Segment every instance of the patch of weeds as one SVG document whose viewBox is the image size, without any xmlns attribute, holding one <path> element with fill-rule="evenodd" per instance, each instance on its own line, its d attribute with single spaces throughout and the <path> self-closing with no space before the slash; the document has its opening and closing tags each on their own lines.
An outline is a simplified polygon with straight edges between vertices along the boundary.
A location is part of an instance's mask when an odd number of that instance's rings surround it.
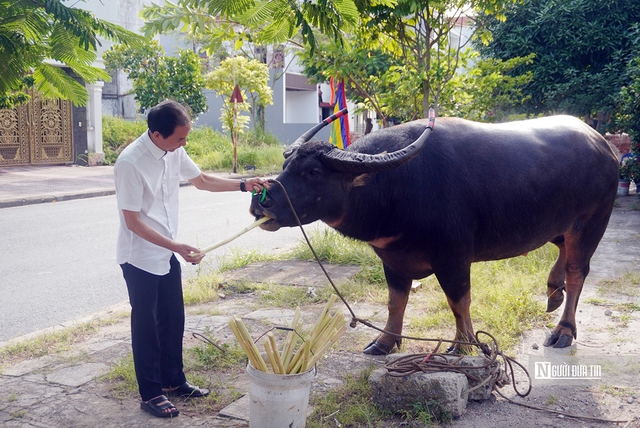
<svg viewBox="0 0 640 428">
<path fill-rule="evenodd" d="M 578 349 L 574 347 L 573 347 L 569 350 L 568 355 L 571 356 L 576 356 L 578 353 Z"/>
<path fill-rule="evenodd" d="M 0 365 L 2 365 L 28 359 L 32 359 L 69 350 L 73 344 L 81 342 L 97 331 L 100 327 L 113 324 L 118 321 L 115 317 L 90 321 L 48 333 L 41 334 L 36 337 L 6 346 L 0 349 Z"/>
<path fill-rule="evenodd" d="M 617 336 L 613 338 L 613 342 L 622 344 L 631 342 L 632 340 L 631 338 L 625 337 L 624 337 L 617 335 Z"/>
<path fill-rule="evenodd" d="M 274 261 L 282 258 L 275 255 L 266 254 L 256 250 L 252 251 L 244 251 L 237 249 L 232 249 L 230 254 L 223 257 L 220 263 L 219 272 L 225 272 L 237 269 L 259 261 L 263 262 Z"/>
<path fill-rule="evenodd" d="M 634 394 L 634 390 L 629 387 L 621 387 L 610 385 L 604 385 L 600 386 L 601 393 L 602 392 L 612 396 L 619 397 L 624 397 L 629 396 Z"/>
<path fill-rule="evenodd" d="M 417 423 L 421 426 L 426 426 L 433 425 L 437 422 L 441 422 L 446 423 L 452 420 L 451 416 L 444 410 L 442 408 L 438 402 L 433 400 L 426 402 L 417 402 L 412 405 L 411 410 L 400 412 L 402 419 L 410 421 L 413 423 Z"/>
<path fill-rule="evenodd" d="M 130 354 L 119 361 L 112 367 L 110 371 L 99 379 L 108 381 L 112 383 L 111 392 L 116 399 L 125 399 L 129 398 L 134 394 L 138 392 L 138 387 L 133 360 L 133 355 Z"/>
<path fill-rule="evenodd" d="M 307 304 L 311 304 L 327 300 L 333 290 L 326 287 L 320 288 L 316 288 L 313 294 L 309 293 L 306 287 L 289 286 L 273 284 L 270 284 L 263 287 L 258 294 L 261 304 L 271 307 L 280 307 L 293 308 Z"/>
<path fill-rule="evenodd" d="M 194 361 L 194 365 L 196 369 L 213 370 L 222 370 L 234 367 L 244 367 L 247 363 L 247 357 L 243 350 L 237 346 L 232 347 L 228 344 L 218 345 L 223 349 L 221 350 L 212 345 L 206 344 L 202 346 L 196 346 L 188 350 L 188 354 L 192 356 Z"/>
<path fill-rule="evenodd" d="M 618 311 L 627 313 L 640 312 L 640 306 L 639 304 L 627 302 L 628 303 L 621 303 L 617 304 L 614 306 L 614 310 L 618 310 Z"/>
<path fill-rule="evenodd" d="M 251 293 L 264 288 L 264 285 L 248 281 L 233 281 L 231 282 L 225 282 L 220 285 L 226 294 L 246 294 Z"/>
<path fill-rule="evenodd" d="M 364 265 L 381 264 L 380 260 L 368 244 L 344 236 L 330 229 L 314 230 L 308 234 L 309 239 L 317 255 L 321 261 L 330 263 L 348 265 Z M 294 258 L 302 260 L 315 260 L 313 255 L 306 242 L 302 240 L 294 246 L 287 254 L 287 258 Z"/>
<path fill-rule="evenodd" d="M 11 413 L 11 419 L 19 419 L 23 418 L 26 414 L 28 412 L 24 409 L 22 409 Z"/>
<path fill-rule="evenodd" d="M 640 274 L 636 272 L 627 272 L 626 274 L 612 279 L 607 279 L 600 282 L 597 290 L 599 294 L 604 295 L 613 293 L 614 294 L 621 294 L 632 297 L 636 297 L 640 296 Z"/>
<path fill-rule="evenodd" d="M 548 406 L 550 406 L 558 403 L 558 399 L 555 395 L 551 394 L 547 397 L 546 403 L 544 403 Z"/>
<path fill-rule="evenodd" d="M 591 297 L 584 300 L 584 303 L 591 304 L 597 306 L 602 306 L 606 307 L 607 306 L 611 306 L 611 303 L 609 302 L 605 299 L 595 297 Z"/>
<path fill-rule="evenodd" d="M 612 315 L 611 318 L 613 321 L 617 323 L 619 327 L 623 328 L 627 328 L 628 327 L 630 322 L 631 322 L 631 315 L 627 314 L 622 314 L 620 315 Z"/>
<path fill-rule="evenodd" d="M 8 401 L 11 402 L 16 401 L 18 399 L 18 395 L 14 392 L 12 392 L 9 394 Z"/>
<path fill-rule="evenodd" d="M 218 299 L 218 292 L 219 284 L 221 283 L 220 276 L 216 274 L 208 274 L 188 279 L 185 283 L 183 290 L 184 301 L 185 305 L 192 305 L 214 301 Z"/>
<path fill-rule="evenodd" d="M 373 427 L 385 425 L 378 425 L 375 421 L 382 421 L 386 417 L 391 417 L 390 413 L 381 409 L 372 403 L 368 379 L 374 367 L 370 366 L 361 372 L 358 377 L 350 376 L 346 377 L 344 385 L 321 395 L 313 397 L 310 402 L 314 410 L 307 420 L 307 428 L 323 428 L 329 426 Z"/>
</svg>

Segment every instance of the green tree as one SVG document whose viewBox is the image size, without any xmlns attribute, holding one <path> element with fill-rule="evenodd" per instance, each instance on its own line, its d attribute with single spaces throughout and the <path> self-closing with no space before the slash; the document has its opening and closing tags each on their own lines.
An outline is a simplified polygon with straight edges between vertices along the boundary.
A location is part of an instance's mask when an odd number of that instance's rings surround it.
<svg viewBox="0 0 640 428">
<path fill-rule="evenodd" d="M 402 59 L 404 68 L 419 82 L 416 88 L 420 93 L 421 116 L 426 118 L 430 105 L 438 109 L 441 95 L 447 84 L 456 74 L 465 61 L 463 57 L 469 48 L 469 40 L 476 37 L 486 41 L 490 40 L 491 35 L 482 22 L 476 22 L 474 16 L 481 12 L 495 17 L 499 20 L 504 18 L 503 9 L 515 0 L 399 0 L 391 6 L 360 7 L 362 23 L 360 30 L 369 35 L 369 39 L 374 46 L 380 46 L 393 57 Z"/>
<path fill-rule="evenodd" d="M 92 65 L 96 57 L 96 49 L 99 44 L 98 36 L 115 41 L 135 45 L 143 42 L 141 37 L 118 26 L 98 19 L 89 12 L 64 5 L 62 0 L 0 0 L 0 108 L 10 108 L 29 99 L 27 88 L 34 87 L 45 97 L 55 99 L 68 99 L 77 105 L 86 105 L 89 98 L 85 88 L 61 68 L 53 65 L 48 60 L 54 60 L 62 63 L 83 80 L 90 83 L 100 80 L 109 80 L 109 75 L 99 68 Z"/>
<path fill-rule="evenodd" d="M 487 16 L 481 17 L 493 34 L 493 40 L 485 47 L 479 48 L 484 56 L 505 60 L 535 53 L 534 62 L 517 68 L 514 72 L 530 71 L 534 77 L 524 90 L 529 99 L 524 105 L 525 111 L 532 114 L 562 112 L 587 117 L 591 116 L 599 118 L 599 123 L 606 122 L 614 111 L 620 88 L 626 84 L 628 78 L 624 71 L 637 40 L 637 35 L 632 29 L 634 23 L 640 22 L 640 3 L 634 0 L 523 0 L 510 6 L 506 13 L 506 21 L 499 21 Z"/>
<path fill-rule="evenodd" d="M 422 83 L 411 64 L 416 60 L 407 56 L 395 57 L 383 51 L 381 47 L 375 48 L 355 37 L 351 40 L 346 40 L 342 45 L 330 42 L 319 45 L 314 53 L 308 48 L 300 56 L 306 74 L 314 82 L 325 81 L 332 77 L 346 80 L 349 98 L 360 103 L 366 108 L 375 110 L 378 118 L 385 127 L 390 119 L 404 121 L 416 119 L 422 116 L 423 95 L 420 90 Z M 466 69 L 464 73 L 457 73 L 441 86 L 439 98 L 439 114 L 459 116 L 479 120 L 499 120 L 504 111 L 522 102 L 521 86 L 531 78 L 530 73 L 520 76 L 511 76 L 506 73 L 526 61 L 530 61 L 531 57 L 506 61 L 487 60 L 477 61 L 477 52 L 467 51 L 459 54 L 458 67 Z"/>
<path fill-rule="evenodd" d="M 475 61 L 478 54 L 475 50 L 469 59 L 475 62 L 463 73 L 457 74 L 445 87 L 441 96 L 440 111 L 442 115 L 463 117 L 472 120 L 496 122 L 506 119 L 509 115 L 514 113 L 530 97 L 522 92 L 524 88 L 532 79 L 532 72 L 527 72 L 520 74 L 510 75 L 511 71 L 533 61 L 534 55 L 532 54 L 526 57 L 518 57 L 504 61 L 499 59 L 488 58 Z"/>
<path fill-rule="evenodd" d="M 153 40 L 143 46 L 139 47 L 131 47 L 123 45 L 115 45 L 103 55 L 108 68 L 114 70 L 120 69 L 126 72 L 133 83 L 133 91 L 142 111 L 147 109 L 166 99 L 172 99 L 188 105 L 195 116 L 207 110 L 206 98 L 203 93 L 204 81 L 198 56 L 192 50 L 180 50 L 177 57 L 166 56 L 162 48 L 157 41 Z"/>
<path fill-rule="evenodd" d="M 315 45 L 315 35 L 314 28 L 336 40 L 340 39 L 344 33 L 358 23 L 358 10 L 353 0 L 294 1 L 286 0 L 178 0 L 178 4 L 166 1 L 164 7 L 153 5 L 143 10 L 143 16 L 147 22 L 144 27 L 147 35 L 178 30 L 190 34 L 205 33 L 211 41 L 205 48 L 211 51 L 219 48 L 224 41 L 242 38 L 257 44 L 276 44 L 290 41 L 300 33 L 303 43 Z M 380 0 L 375 3 L 385 3 L 390 0 Z"/>
<path fill-rule="evenodd" d="M 269 86 L 269 73 L 266 65 L 256 60 L 248 60 L 243 57 L 239 56 L 223 60 L 219 66 L 205 76 L 205 83 L 206 87 L 215 91 L 223 100 L 220 119 L 224 129 L 230 131 L 234 142 L 234 153 L 237 149 L 237 134 L 245 132 L 250 118 L 240 113 L 249 111 L 253 113 L 257 106 L 264 107 L 268 104 L 272 104 L 272 90 Z M 230 101 L 236 85 L 242 92 L 243 102 L 239 103 Z M 237 172 L 237 162 L 234 156 L 234 172 Z M 252 102 L 246 102 L 247 97 Z"/>
</svg>

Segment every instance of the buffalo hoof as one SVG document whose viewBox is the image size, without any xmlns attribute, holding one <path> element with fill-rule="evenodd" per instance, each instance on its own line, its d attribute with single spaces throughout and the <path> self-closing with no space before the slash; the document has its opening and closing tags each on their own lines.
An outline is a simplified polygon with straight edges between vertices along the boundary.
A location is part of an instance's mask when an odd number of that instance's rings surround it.
<svg viewBox="0 0 640 428">
<path fill-rule="evenodd" d="M 559 308 L 562 304 L 564 300 L 564 294 L 563 290 L 564 286 L 552 291 L 549 295 L 547 303 L 547 307 L 546 312 L 552 312 Z"/>
<path fill-rule="evenodd" d="M 377 340 L 372 341 L 371 343 L 367 345 L 363 351 L 364 354 L 377 356 L 389 354 L 393 349 L 396 344 L 399 348 L 401 344 L 401 340 L 399 339 L 394 342 L 391 346 L 387 346 L 381 343 L 377 342 Z"/>
<path fill-rule="evenodd" d="M 573 338 L 571 335 L 563 334 L 553 333 L 545 340 L 544 345 L 546 347 L 552 346 L 555 348 L 564 348 L 569 346 L 572 344 Z"/>
</svg>

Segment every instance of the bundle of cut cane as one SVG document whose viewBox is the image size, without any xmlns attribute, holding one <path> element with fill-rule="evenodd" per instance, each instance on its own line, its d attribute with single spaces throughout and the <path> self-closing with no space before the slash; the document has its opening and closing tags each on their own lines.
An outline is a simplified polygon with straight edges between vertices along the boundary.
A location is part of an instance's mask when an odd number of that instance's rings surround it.
<svg viewBox="0 0 640 428">
<path fill-rule="evenodd" d="M 264 346 L 270 365 L 270 370 L 241 319 L 237 317 L 232 317 L 229 322 L 229 326 L 248 357 L 253 367 L 264 372 L 271 372 L 277 374 L 289 374 L 302 373 L 312 368 L 321 356 L 339 339 L 346 329 L 346 319 L 342 314 L 338 313 L 331 315 L 330 310 L 337 299 L 337 295 L 332 295 L 325 306 L 314 326 L 304 341 L 296 348 L 300 339 L 297 333 L 301 330 L 300 309 L 297 307 L 291 327 L 283 344 L 282 351 L 278 352 L 275 336 L 270 331 L 266 336 Z"/>
</svg>

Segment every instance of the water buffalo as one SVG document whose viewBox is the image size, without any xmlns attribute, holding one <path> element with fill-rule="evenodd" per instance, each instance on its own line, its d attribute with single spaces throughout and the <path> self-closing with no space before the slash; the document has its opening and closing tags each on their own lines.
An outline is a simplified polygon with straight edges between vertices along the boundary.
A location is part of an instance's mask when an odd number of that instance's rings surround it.
<svg viewBox="0 0 640 428">
<path fill-rule="evenodd" d="M 524 254 L 551 242 L 559 248 L 559 256 L 551 270 L 547 281 L 548 312 L 562 305 L 566 289 L 566 302 L 561 319 L 545 342 L 545 346 L 568 347 L 577 336 L 575 312 L 591 258 L 606 229 L 616 196 L 619 173 L 618 160 L 611 147 L 600 134 L 577 118 L 565 115 L 499 124 L 478 123 L 457 118 L 439 118 L 430 136 L 426 119 L 414 121 L 368 134 L 343 151 L 325 142 L 309 141 L 316 128 L 301 137 L 286 151 L 283 171 L 277 178 L 287 192 L 303 225 L 320 219 L 344 235 L 369 243 L 382 260 L 389 291 L 388 317 L 384 333 L 366 347 L 365 354 L 385 354 L 392 350 L 402 331 L 402 323 L 412 281 L 435 273 L 456 319 L 456 339 L 468 340 L 474 337 L 470 311 L 470 267 L 472 262 L 504 259 Z M 260 227 L 274 232 L 282 226 L 295 226 L 296 222 L 280 186 L 271 183 L 265 198 L 252 198 L 251 212 L 257 219 L 265 215 L 271 219 Z"/>
</svg>

